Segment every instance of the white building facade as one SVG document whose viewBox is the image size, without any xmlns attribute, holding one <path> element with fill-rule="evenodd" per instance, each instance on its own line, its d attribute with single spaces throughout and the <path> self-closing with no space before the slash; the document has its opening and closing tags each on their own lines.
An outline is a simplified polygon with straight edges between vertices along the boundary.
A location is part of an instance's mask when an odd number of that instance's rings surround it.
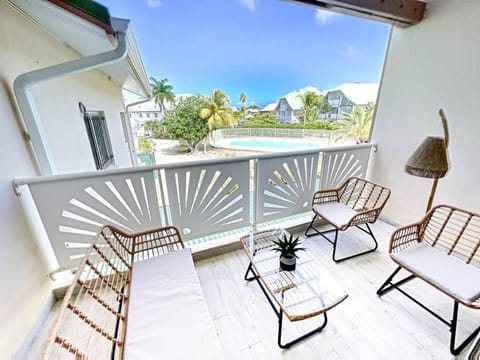
<svg viewBox="0 0 480 360">
<path fill-rule="evenodd" d="M 85 71 L 79 70 L 73 75 L 57 75 L 53 81 L 46 80 L 33 86 L 31 99 L 36 111 L 34 122 L 24 116 L 25 110 L 18 101 L 14 89 L 14 82 L 20 75 L 60 64 L 77 65 L 75 61 L 99 53 L 111 51 L 117 47 L 119 42 L 108 29 L 113 29 L 112 25 L 84 18 L 81 11 L 75 14 L 48 1 L 0 0 L 0 76 L 2 83 L 0 87 L 0 118 L 2 122 L 0 137 L 1 160 L 0 165 L 0 220 L 2 232 L 0 260 L 1 285 L 0 314 L 4 325 L 0 327 L 0 354 L 9 358 L 20 349 L 25 340 L 36 330 L 36 324 L 40 323 L 53 302 L 52 281 L 47 275 L 50 269 L 45 253 L 38 240 L 42 233 L 26 216 L 23 208 L 28 201 L 28 193 L 18 198 L 12 189 L 12 178 L 43 175 L 49 172 L 39 159 L 42 150 L 50 155 L 48 161 L 53 173 L 63 173 L 132 166 L 131 145 L 128 135 L 128 124 L 122 116 L 125 108 L 122 98 L 122 90 L 134 92 L 141 97 L 149 97 L 148 83 L 131 27 L 126 28 L 126 55 L 114 63 Z M 41 142 L 36 141 L 38 132 L 44 135 Z"/>
</svg>

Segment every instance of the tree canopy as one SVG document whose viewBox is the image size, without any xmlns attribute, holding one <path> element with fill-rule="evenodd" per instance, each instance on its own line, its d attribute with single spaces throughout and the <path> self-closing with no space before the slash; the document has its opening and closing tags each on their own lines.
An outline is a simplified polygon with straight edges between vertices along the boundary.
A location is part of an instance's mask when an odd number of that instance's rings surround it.
<svg viewBox="0 0 480 360">
<path fill-rule="evenodd" d="M 144 126 L 144 130 L 151 133 L 153 137 L 158 139 L 163 137 L 165 135 L 164 134 L 161 123 L 157 120 L 150 120 L 146 121 Z"/>
<path fill-rule="evenodd" d="M 200 115 L 202 109 L 206 108 L 208 104 L 208 99 L 203 96 L 199 95 L 186 98 L 178 103 L 172 111 L 167 111 L 163 122 L 171 138 L 182 141 L 187 145 L 191 152 L 195 151 L 200 141 L 206 138 L 209 132 L 208 120 Z"/>
<path fill-rule="evenodd" d="M 153 98 L 155 102 L 160 108 L 163 113 L 165 112 L 165 105 L 167 102 L 171 104 L 175 104 L 175 96 L 173 90 L 173 86 L 168 83 L 168 79 L 166 78 L 159 80 L 155 79 L 154 77 L 150 77 L 150 84 L 152 91 Z"/>
</svg>

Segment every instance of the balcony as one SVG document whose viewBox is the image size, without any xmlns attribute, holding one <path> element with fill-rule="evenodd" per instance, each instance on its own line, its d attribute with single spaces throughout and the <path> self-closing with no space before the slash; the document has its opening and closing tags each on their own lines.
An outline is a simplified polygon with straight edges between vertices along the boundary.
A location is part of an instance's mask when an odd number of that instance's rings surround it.
<svg viewBox="0 0 480 360">
<path fill-rule="evenodd" d="M 257 286 L 242 279 L 249 260 L 239 248 L 239 237 L 251 230 L 272 227 L 288 227 L 302 236 L 306 223 L 311 219 L 310 202 L 314 189 L 334 187 L 350 176 L 366 177 L 375 156 L 375 144 L 360 145 L 212 160 L 17 180 L 13 183 L 26 204 L 33 200 L 38 216 L 33 222 L 41 223 L 48 242 L 41 245 L 51 258 L 50 266 L 53 271 L 73 269 L 78 265 L 92 237 L 101 225 L 110 223 L 128 232 L 147 230 L 158 226 L 175 225 L 180 229 L 187 245 L 193 249 L 196 269 L 226 358 L 282 358 L 285 354 L 276 345 L 276 319 Z M 375 253 L 339 264 L 331 262 L 331 245 L 318 236 L 306 239 L 304 243 L 311 253 L 330 271 L 351 297 L 329 313 L 329 323 L 324 332 L 289 350 L 288 357 L 315 358 L 322 354 L 325 358 L 342 359 L 353 356 L 379 358 L 400 354 L 402 358 L 449 358 L 447 347 L 449 333 L 436 320 L 402 296 L 392 294 L 379 298 L 375 292 L 395 266 L 389 258 L 387 249 L 390 236 L 395 227 L 381 220 L 372 226 L 379 241 L 379 248 Z M 417 296 L 436 312 L 450 314 L 451 301 L 420 280 L 407 285 L 407 290 Z M 352 253 L 364 247 L 367 235 L 354 230 L 341 235 L 339 252 Z M 480 320 L 480 316 L 475 311 L 462 309 L 458 331 L 459 338 L 463 338 Z M 317 326 L 315 318 L 301 323 L 289 323 L 284 330 L 287 337 Z M 29 355 L 35 357 L 42 351 L 43 337 L 29 348 Z M 44 336 L 54 316 L 44 326 Z M 58 312 L 59 302 L 53 310 Z"/>
</svg>

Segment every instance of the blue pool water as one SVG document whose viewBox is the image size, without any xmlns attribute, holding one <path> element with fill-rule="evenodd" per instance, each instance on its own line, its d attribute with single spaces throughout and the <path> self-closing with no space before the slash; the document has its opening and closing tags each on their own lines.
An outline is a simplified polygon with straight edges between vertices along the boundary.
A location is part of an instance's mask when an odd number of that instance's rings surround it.
<svg viewBox="0 0 480 360">
<path fill-rule="evenodd" d="M 301 140 L 295 141 L 289 140 L 271 139 L 246 139 L 242 140 L 231 140 L 229 143 L 230 146 L 236 148 L 279 151 L 298 150 L 312 149 L 321 147 L 321 143 L 309 142 L 305 142 Z"/>
</svg>

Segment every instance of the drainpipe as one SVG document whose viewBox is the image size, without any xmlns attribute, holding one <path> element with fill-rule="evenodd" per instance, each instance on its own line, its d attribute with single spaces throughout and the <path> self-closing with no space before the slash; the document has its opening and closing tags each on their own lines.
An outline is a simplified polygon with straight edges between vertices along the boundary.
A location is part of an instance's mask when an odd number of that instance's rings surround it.
<svg viewBox="0 0 480 360">
<path fill-rule="evenodd" d="M 55 165 L 42 124 L 32 93 L 32 89 L 35 85 L 70 75 L 94 69 L 121 61 L 126 57 L 128 48 L 126 38 L 126 33 L 129 24 L 128 20 L 115 19 L 115 28 L 116 32 L 117 46 L 114 50 L 78 59 L 68 62 L 40 69 L 19 75 L 14 82 L 14 90 L 17 101 L 28 131 L 35 155 L 39 164 L 41 175 L 52 175 L 58 173 Z"/>
<path fill-rule="evenodd" d="M 131 122 L 130 113 L 129 111 L 130 107 L 141 104 L 147 102 L 151 100 L 152 96 L 150 96 L 146 98 L 135 102 L 130 103 L 126 105 L 125 110 L 128 122 L 128 125 L 130 130 L 128 135 L 129 139 L 129 147 L 133 145 L 133 150 L 131 147 L 130 149 L 131 159 L 134 166 L 138 166 L 138 162 L 137 160 L 135 146 L 135 142 L 133 138 L 133 132 L 131 126 Z"/>
</svg>

